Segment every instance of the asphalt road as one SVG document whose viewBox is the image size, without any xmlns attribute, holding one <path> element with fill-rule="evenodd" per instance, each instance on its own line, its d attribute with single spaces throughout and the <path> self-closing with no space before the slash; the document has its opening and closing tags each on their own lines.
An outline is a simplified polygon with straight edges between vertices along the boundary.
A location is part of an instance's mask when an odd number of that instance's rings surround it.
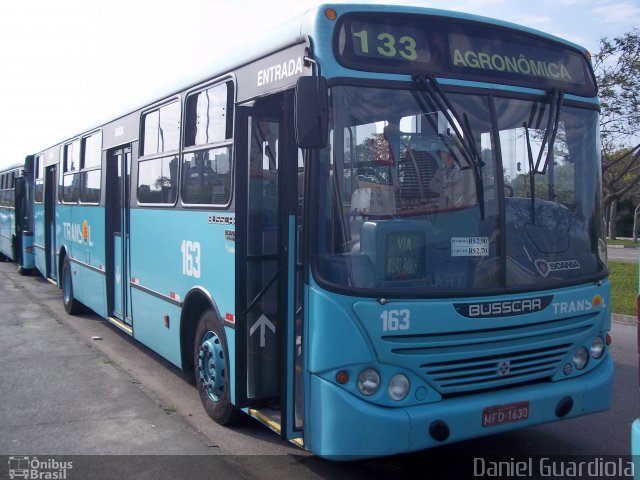
<svg viewBox="0 0 640 480">
<path fill-rule="evenodd" d="M 613 459 L 630 452 L 629 428 L 633 419 L 640 414 L 639 402 L 635 324 L 613 323 L 612 350 L 616 365 L 612 410 L 608 412 L 446 446 L 414 454 L 344 463 L 325 461 L 300 450 L 250 418 L 234 428 L 219 427 L 205 415 L 195 389 L 178 369 L 93 314 L 70 317 L 64 312 L 60 291 L 40 277 L 19 277 L 13 264 L 0 264 L 0 479 L 8 475 L 6 456 L 17 455 L 73 460 L 75 468 L 65 478 L 127 478 L 172 479 L 187 478 L 332 479 L 336 478 L 359 479 L 403 477 L 423 472 L 425 478 L 474 478 L 474 459 L 492 455 L 518 459 L 539 455 L 587 455 L 591 458 Z"/>
<path fill-rule="evenodd" d="M 639 256 L 639 252 L 637 248 L 623 248 L 607 247 L 608 260 L 612 260 L 630 262 L 638 263 Z"/>
</svg>

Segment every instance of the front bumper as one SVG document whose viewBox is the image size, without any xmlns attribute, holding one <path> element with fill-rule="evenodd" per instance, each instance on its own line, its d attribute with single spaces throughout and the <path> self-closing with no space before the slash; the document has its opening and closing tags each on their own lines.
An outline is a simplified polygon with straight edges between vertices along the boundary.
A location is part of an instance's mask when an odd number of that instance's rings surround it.
<svg viewBox="0 0 640 480">
<path fill-rule="evenodd" d="M 599 366 L 585 375 L 558 382 L 547 382 L 443 400 L 439 402 L 403 408 L 387 408 L 374 405 L 356 397 L 338 386 L 314 375 L 310 377 L 311 388 L 305 430 L 305 447 L 317 455 L 336 460 L 347 460 L 411 452 L 468 439 L 551 422 L 558 420 L 556 409 L 560 401 L 569 396 L 573 402 L 572 409 L 562 418 L 570 418 L 605 410 L 610 407 L 613 376 L 613 360 L 608 353 Z M 496 405 L 504 405 L 525 400 L 529 402 L 529 416 L 527 420 L 490 427 L 482 427 L 483 408 Z M 435 440 L 428 431 L 435 421 L 443 422 L 448 426 L 449 434 L 447 439 L 442 441 Z"/>
</svg>

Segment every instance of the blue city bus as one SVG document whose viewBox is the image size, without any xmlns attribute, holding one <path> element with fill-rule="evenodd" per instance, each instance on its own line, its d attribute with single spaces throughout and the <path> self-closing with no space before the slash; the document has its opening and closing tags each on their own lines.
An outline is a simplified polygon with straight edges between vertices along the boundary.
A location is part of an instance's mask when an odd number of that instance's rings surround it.
<svg viewBox="0 0 640 480">
<path fill-rule="evenodd" d="M 185 371 L 192 372 L 205 410 L 215 422 L 228 426 L 246 413 L 310 452 L 335 460 L 402 453 L 606 410 L 610 405 L 613 364 L 606 340 L 610 325 L 610 294 L 604 237 L 598 128 L 599 100 L 588 52 L 571 43 L 525 27 L 465 14 L 413 7 L 347 4 L 317 7 L 280 28 L 248 53 L 220 63 L 210 76 L 102 125 L 80 133 L 34 155 L 34 237 L 36 269 L 62 289 L 65 309 L 74 314 L 84 305 Z"/>
<path fill-rule="evenodd" d="M 17 164 L 0 171 L 0 261 L 14 261 L 18 266 L 18 272 L 22 275 L 28 274 L 34 266 L 32 219 L 32 185 L 31 181 L 32 157 L 27 157 L 23 164 Z"/>
</svg>

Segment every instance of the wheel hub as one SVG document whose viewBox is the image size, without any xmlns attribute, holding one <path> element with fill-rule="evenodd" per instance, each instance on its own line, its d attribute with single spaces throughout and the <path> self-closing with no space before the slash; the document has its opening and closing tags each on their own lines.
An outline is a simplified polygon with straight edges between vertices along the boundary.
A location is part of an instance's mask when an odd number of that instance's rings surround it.
<svg viewBox="0 0 640 480">
<path fill-rule="evenodd" d="M 224 352 L 219 337 L 213 332 L 209 331 L 204 336 L 198 354 L 198 374 L 201 385 L 212 401 L 218 402 L 224 393 L 225 385 Z"/>
</svg>

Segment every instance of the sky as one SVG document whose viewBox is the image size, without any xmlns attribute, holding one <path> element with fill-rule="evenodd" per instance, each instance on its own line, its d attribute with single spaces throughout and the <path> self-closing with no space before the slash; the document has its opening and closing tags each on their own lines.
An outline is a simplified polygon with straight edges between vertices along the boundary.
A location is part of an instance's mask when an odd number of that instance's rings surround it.
<svg viewBox="0 0 640 480">
<path fill-rule="evenodd" d="M 22 162 L 24 157 L 119 116 L 188 84 L 195 72 L 202 73 L 204 65 L 214 65 L 217 58 L 228 56 L 237 48 L 277 25 L 322 2 L 315 0 L 88 0 L 3 0 L 0 4 L 0 102 L 0 168 Z M 374 0 L 367 3 L 395 3 L 453 10 L 482 15 L 520 24 L 571 40 L 596 53 L 601 37 L 613 38 L 640 26 L 640 0 L 419 0 L 378 2 Z"/>
</svg>

